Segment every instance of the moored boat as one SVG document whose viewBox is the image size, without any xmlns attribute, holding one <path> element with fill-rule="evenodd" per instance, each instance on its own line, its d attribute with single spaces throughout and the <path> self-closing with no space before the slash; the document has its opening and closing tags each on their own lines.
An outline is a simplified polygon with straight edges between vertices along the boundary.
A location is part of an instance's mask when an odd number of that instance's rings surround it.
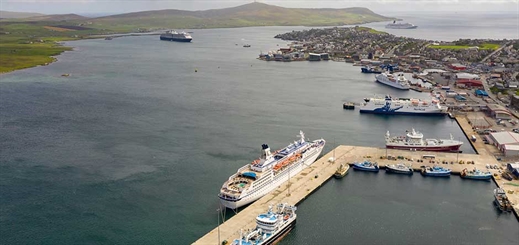
<svg viewBox="0 0 519 245">
<path fill-rule="evenodd" d="M 183 42 L 191 42 L 192 40 L 192 36 L 189 34 L 185 32 L 179 32 L 181 33 L 174 31 L 166 31 L 166 33 L 160 35 L 160 40 L 170 41 Z"/>
<path fill-rule="evenodd" d="M 384 72 L 375 76 L 377 82 L 384 84 L 397 89 L 404 90 L 409 90 L 410 86 L 409 82 L 402 73 L 396 74 L 397 75 L 396 79 L 394 75 L 388 72 Z"/>
<path fill-rule="evenodd" d="M 512 211 L 512 207 L 511 203 L 506 195 L 506 192 L 501 188 L 495 188 L 494 191 L 495 203 L 500 210 L 503 211 L 507 212 L 508 211 Z"/>
<path fill-rule="evenodd" d="M 386 165 L 386 172 L 391 173 L 406 174 L 411 175 L 413 174 L 413 170 L 411 166 L 406 166 L 406 165 L 402 163 L 400 163 L 396 164 Z"/>
<path fill-rule="evenodd" d="M 262 145 L 260 158 L 255 160 L 239 169 L 236 173 L 232 175 L 225 181 L 220 190 L 219 197 L 222 204 L 227 208 L 235 209 L 253 202 L 262 197 L 288 180 L 290 176 L 294 176 L 307 167 L 314 163 L 314 162 L 320 154 L 325 144 L 325 139 L 320 139 L 309 142 L 306 141 L 304 133 L 300 130 L 300 140 L 297 141 L 271 154 L 270 147 L 266 144 Z"/>
<path fill-rule="evenodd" d="M 386 143 L 386 148 L 391 149 L 396 149 L 418 151 L 436 151 L 453 152 L 457 152 L 463 143 L 462 141 L 454 140 L 452 135 L 450 135 L 450 139 L 423 139 L 423 134 L 413 129 L 410 131 L 406 131 L 406 135 L 404 136 L 391 137 L 388 130 L 385 137 Z"/>
<path fill-rule="evenodd" d="M 448 108 L 440 105 L 439 100 L 433 98 L 430 100 L 426 100 L 403 98 L 393 98 L 387 94 L 384 98 L 379 97 L 371 98 L 365 98 L 363 103 L 360 106 L 360 113 L 386 114 L 393 115 L 416 115 L 439 116 L 444 116 Z"/>
<path fill-rule="evenodd" d="M 366 67 L 362 67 L 361 70 L 362 73 L 375 74 L 380 74 L 383 72 L 380 70 L 378 70 L 370 66 L 364 66 Z"/>
<path fill-rule="evenodd" d="M 365 160 L 367 161 L 360 162 L 356 162 L 353 164 L 353 168 L 356 170 L 369 171 L 373 172 L 377 172 L 379 171 L 379 167 L 377 163 L 376 162 L 372 162 Z"/>
<path fill-rule="evenodd" d="M 492 177 L 492 173 L 488 171 L 487 172 L 483 172 L 475 168 L 473 170 L 469 170 L 466 168 L 462 170 L 461 175 L 460 173 L 461 178 L 467 179 L 482 180 L 490 180 Z"/>
<path fill-rule="evenodd" d="M 347 164 L 342 163 L 337 169 L 335 173 L 334 172 L 334 177 L 339 179 L 340 178 L 344 177 L 348 172 L 349 170 L 349 165 Z"/>
<path fill-rule="evenodd" d="M 451 170 L 449 169 L 438 166 L 434 166 L 432 167 L 423 167 L 421 171 L 422 175 L 426 176 L 441 177 L 449 177 L 451 173 Z"/>
<path fill-rule="evenodd" d="M 297 216 L 295 212 L 297 207 L 286 204 L 278 204 L 276 212 L 272 210 L 272 206 L 269 206 L 269 210 L 265 213 L 259 214 L 256 218 L 256 227 L 251 231 L 244 232 L 240 230 L 240 238 L 236 239 L 232 242 L 232 245 L 262 245 L 273 244 L 282 238 L 282 236 L 290 231 L 296 223 Z"/>
</svg>

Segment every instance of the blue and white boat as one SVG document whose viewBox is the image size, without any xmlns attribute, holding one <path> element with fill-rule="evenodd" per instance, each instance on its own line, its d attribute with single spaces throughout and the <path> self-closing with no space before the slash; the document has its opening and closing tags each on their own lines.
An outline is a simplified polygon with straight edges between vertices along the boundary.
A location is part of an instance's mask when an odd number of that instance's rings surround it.
<svg viewBox="0 0 519 245">
<path fill-rule="evenodd" d="M 440 105 L 438 99 L 424 100 L 404 98 L 393 98 L 387 94 L 385 97 L 365 98 L 364 101 L 360 106 L 360 113 L 386 114 L 393 115 L 417 115 L 438 116 L 442 116 L 446 115 L 448 108 Z"/>
<path fill-rule="evenodd" d="M 377 172 L 379 171 L 379 167 L 377 163 L 376 162 L 372 162 L 365 160 L 367 161 L 361 162 L 356 162 L 353 164 L 353 168 L 356 170 L 369 171 L 373 172 Z"/>
<path fill-rule="evenodd" d="M 402 163 L 395 164 L 387 165 L 386 166 L 386 172 L 390 173 L 405 174 L 411 175 L 413 174 L 413 170 L 411 166 L 409 166 L 409 167 Z"/>
<path fill-rule="evenodd" d="M 426 167 L 422 168 L 422 171 L 421 171 L 424 176 L 443 177 L 449 177 L 451 173 L 451 170 L 449 169 L 438 166 L 435 166 L 431 167 Z"/>
<path fill-rule="evenodd" d="M 466 168 L 462 170 L 461 175 L 460 173 L 461 178 L 467 179 L 482 180 L 490 180 L 492 177 L 492 173 L 488 171 L 487 172 L 483 172 L 475 168 L 474 169 L 469 171 Z"/>
<path fill-rule="evenodd" d="M 375 74 L 380 74 L 383 72 L 381 71 L 376 69 L 370 66 L 364 66 L 366 67 L 362 67 L 361 70 L 362 73 Z"/>
<path fill-rule="evenodd" d="M 251 231 L 244 232 L 240 230 L 240 238 L 236 239 L 232 242 L 232 245 L 262 245 L 273 244 L 282 238 L 282 236 L 290 231 L 296 223 L 297 216 L 295 212 L 297 207 L 286 204 L 279 204 L 275 213 L 270 205 L 268 212 L 261 214 L 256 217 L 256 227 Z"/>
</svg>

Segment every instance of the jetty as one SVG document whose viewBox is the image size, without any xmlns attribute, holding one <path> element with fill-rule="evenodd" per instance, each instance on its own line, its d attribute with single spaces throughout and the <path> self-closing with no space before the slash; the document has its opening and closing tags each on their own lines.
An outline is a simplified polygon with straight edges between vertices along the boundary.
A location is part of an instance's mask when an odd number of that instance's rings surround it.
<svg viewBox="0 0 519 245">
<path fill-rule="evenodd" d="M 498 164 L 497 160 L 490 154 L 487 151 L 479 150 L 479 154 L 469 154 L 438 152 L 405 151 L 381 148 L 341 145 L 324 155 L 310 166 L 291 178 L 290 180 L 244 209 L 212 230 L 192 244 L 221 244 L 226 241 L 230 244 L 233 240 L 238 238 L 240 229 L 253 229 L 256 224 L 255 219 L 258 214 L 265 212 L 270 204 L 275 203 L 288 203 L 291 205 L 297 205 L 324 184 L 333 176 L 339 165 L 343 163 L 348 164 L 358 161 L 368 160 L 377 162 L 379 166 L 384 166 L 387 164 L 404 163 L 407 165 L 412 164 L 414 171 L 420 171 L 422 166 L 430 166 L 439 165 L 451 169 L 453 174 L 458 174 L 465 168 L 471 169 L 475 167 L 480 170 L 484 170 L 487 164 Z M 517 194 L 508 196 L 514 205 L 514 211 L 517 217 L 519 199 Z M 494 180 L 499 187 L 506 188 L 511 187 L 506 185 L 502 186 L 499 176 L 496 176 L 499 170 L 494 169 L 490 169 L 494 176 Z M 493 200 L 493 196 L 489 196 L 489 201 Z M 334 161 L 329 160 L 335 155 Z M 427 154 L 427 160 L 423 157 Z"/>
</svg>

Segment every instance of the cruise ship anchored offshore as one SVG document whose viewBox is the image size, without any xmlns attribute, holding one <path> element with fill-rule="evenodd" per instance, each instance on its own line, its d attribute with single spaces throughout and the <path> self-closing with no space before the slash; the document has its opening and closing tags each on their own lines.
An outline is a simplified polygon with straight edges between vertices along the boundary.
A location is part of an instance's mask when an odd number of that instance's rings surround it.
<svg viewBox="0 0 519 245">
<path fill-rule="evenodd" d="M 396 23 L 396 21 L 393 21 L 393 22 L 386 25 L 386 28 L 389 29 L 415 29 L 419 26 L 414 25 L 410 23 Z"/>
<path fill-rule="evenodd" d="M 423 134 L 413 129 L 410 132 L 406 130 L 406 135 L 404 136 L 391 137 L 388 130 L 385 137 L 386 143 L 386 148 L 391 149 L 396 149 L 418 151 L 432 151 L 453 152 L 457 152 L 463 143 L 464 142 L 458 141 L 453 139 L 452 134 L 450 139 L 423 139 Z"/>
<path fill-rule="evenodd" d="M 387 71 L 386 72 L 379 74 L 375 76 L 377 82 L 384 84 L 397 89 L 404 90 L 409 90 L 410 86 L 409 81 L 405 78 L 403 73 L 395 74 L 398 76 L 395 78 L 394 74 L 392 74 Z"/>
<path fill-rule="evenodd" d="M 181 33 L 174 31 L 168 31 L 165 33 L 160 35 L 160 40 L 170 41 L 183 42 L 191 42 L 192 40 L 192 36 L 189 34 L 185 32 L 179 32 Z"/>
<path fill-rule="evenodd" d="M 260 158 L 242 167 L 225 182 L 222 186 L 218 196 L 222 204 L 226 207 L 231 209 L 235 209 L 253 202 L 262 197 L 288 180 L 290 176 L 294 176 L 307 167 L 313 164 L 322 151 L 325 145 L 325 140 L 321 139 L 310 142 L 305 141 L 305 134 L 300 130 L 299 140 L 271 154 L 270 147 L 266 144 L 262 144 L 261 154 Z"/>
<path fill-rule="evenodd" d="M 387 94 L 384 98 L 365 98 L 363 103 L 360 106 L 360 113 L 388 114 L 420 115 L 441 116 L 446 114 L 448 108 L 440 105 L 437 99 L 433 98 L 429 101 L 425 100 L 414 99 L 400 98 L 393 98 Z"/>
</svg>

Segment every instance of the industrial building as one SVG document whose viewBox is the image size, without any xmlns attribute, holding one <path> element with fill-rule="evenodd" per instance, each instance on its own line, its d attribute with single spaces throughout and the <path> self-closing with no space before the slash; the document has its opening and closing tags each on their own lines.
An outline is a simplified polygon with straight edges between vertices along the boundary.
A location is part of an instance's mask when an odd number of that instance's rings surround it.
<svg viewBox="0 0 519 245">
<path fill-rule="evenodd" d="M 499 150 L 503 152 L 506 157 L 513 156 L 519 156 L 519 134 L 511 132 L 505 131 L 506 132 L 502 132 L 490 133 L 489 138 L 491 141 Z"/>
<path fill-rule="evenodd" d="M 490 116 L 494 117 L 496 119 L 500 119 L 509 120 L 513 118 L 511 113 L 504 107 L 500 105 L 496 104 L 488 104 L 487 107 L 490 114 Z"/>
</svg>

